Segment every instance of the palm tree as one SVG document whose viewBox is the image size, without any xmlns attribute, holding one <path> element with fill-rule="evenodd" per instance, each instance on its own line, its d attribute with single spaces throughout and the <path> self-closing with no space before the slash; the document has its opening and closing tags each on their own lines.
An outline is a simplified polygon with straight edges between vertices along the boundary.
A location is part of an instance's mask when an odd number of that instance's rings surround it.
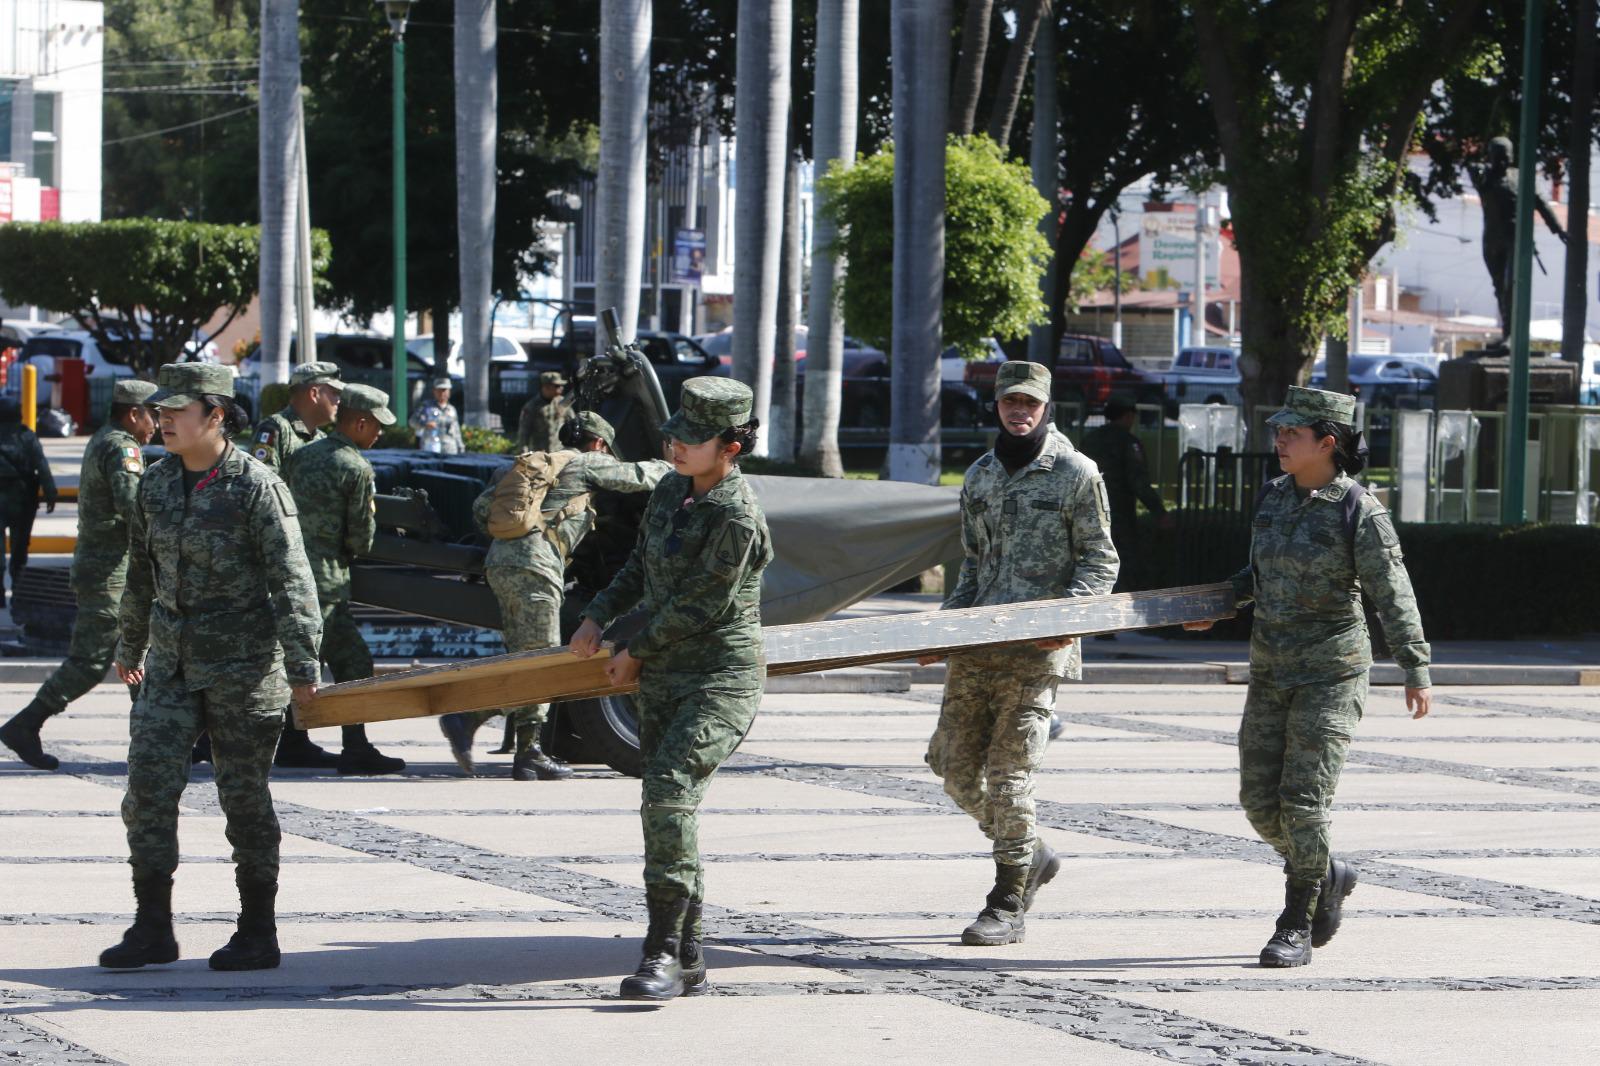
<svg viewBox="0 0 1600 1066">
<path fill-rule="evenodd" d="M 893 0 L 891 29 L 893 136 L 895 146 L 891 366 L 891 419 L 888 470 L 890 479 L 935 484 L 940 474 L 939 408 L 941 335 L 940 330 L 944 267 L 945 149 L 948 105 L 944 74 L 949 68 L 950 0 Z"/>
<path fill-rule="evenodd" d="M 1052 15 L 1053 5 L 1052 0 L 1025 0 L 1019 5 L 1016 33 L 1009 48 L 996 90 L 988 131 L 990 136 L 1004 151 L 1008 151 L 1011 129 L 1026 77 L 1027 63 L 1041 19 Z"/>
<path fill-rule="evenodd" d="M 261 5 L 258 134 L 258 189 L 261 224 L 259 283 L 261 314 L 261 353 L 259 364 L 262 385 L 288 381 L 290 339 L 293 327 L 294 262 L 297 196 L 299 176 L 296 110 L 300 84 L 300 57 L 296 0 L 264 0 Z M 300 355 L 309 359 L 309 349 Z M 302 345 L 313 343 L 302 337 Z"/>
<path fill-rule="evenodd" d="M 1570 137 L 1568 155 L 1570 197 L 1568 207 L 1568 235 L 1564 275 L 1562 354 L 1564 359 L 1581 363 L 1583 358 L 1588 284 L 1588 226 L 1592 124 L 1595 102 L 1596 0 L 1578 0 L 1574 33 L 1574 56 L 1572 68 Z"/>
<path fill-rule="evenodd" d="M 1033 127 L 1031 149 L 1031 165 L 1035 188 L 1051 207 L 1039 224 L 1053 251 L 1056 245 L 1060 182 L 1059 173 L 1060 141 L 1057 117 L 1056 65 L 1057 53 L 1055 14 L 1051 10 L 1040 20 L 1034 41 L 1035 63 Z M 1029 336 L 1028 359 L 1050 366 L 1051 325 L 1048 321 L 1033 328 Z M 1056 264 L 1053 257 L 1041 281 L 1041 290 L 1047 305 L 1054 299 Z"/>
<path fill-rule="evenodd" d="M 768 454 L 779 461 L 788 462 L 795 457 L 797 331 L 801 306 L 802 266 L 799 200 L 801 158 L 797 147 L 792 145 L 785 166 L 783 189 L 783 219 L 780 256 L 779 292 L 776 316 L 775 345 L 770 413 L 770 431 L 767 438 Z M 791 141 L 793 119 L 791 114 Z"/>
<path fill-rule="evenodd" d="M 840 404 L 843 322 L 833 294 L 845 267 L 830 247 L 836 238 L 835 226 L 826 217 L 819 194 L 813 201 L 813 241 L 807 361 L 802 462 L 829 477 L 844 476 L 837 440 Z M 836 160 L 846 167 L 855 159 L 858 88 L 859 0 L 819 0 L 817 11 L 813 143 L 815 173 L 822 174 Z"/>
<path fill-rule="evenodd" d="M 497 80 L 497 26 L 495 0 L 455 0 L 454 45 L 457 201 L 458 205 L 458 255 L 462 316 L 462 349 L 465 366 L 465 422 L 474 426 L 488 426 L 489 365 L 492 352 L 491 289 L 496 197 Z"/>
<path fill-rule="evenodd" d="M 961 49 L 951 105 L 951 132 L 959 136 L 967 136 L 973 132 L 979 96 L 981 90 L 989 37 L 993 0 L 968 0 L 961 36 Z"/>
<path fill-rule="evenodd" d="M 733 375 L 750 386 L 755 394 L 754 416 L 766 424 L 769 418 L 776 323 L 790 88 L 791 0 L 738 0 L 735 115 L 737 133 L 734 288 Z M 766 455 L 766 432 L 753 450 L 755 455 Z"/>
<path fill-rule="evenodd" d="M 646 196 L 646 159 L 652 0 L 602 0 L 600 39 L 600 156 L 596 195 L 598 246 L 596 250 L 596 311 L 616 307 L 624 342 L 636 334 L 645 236 Z M 596 329 L 597 350 L 605 346 L 603 331 Z"/>
</svg>

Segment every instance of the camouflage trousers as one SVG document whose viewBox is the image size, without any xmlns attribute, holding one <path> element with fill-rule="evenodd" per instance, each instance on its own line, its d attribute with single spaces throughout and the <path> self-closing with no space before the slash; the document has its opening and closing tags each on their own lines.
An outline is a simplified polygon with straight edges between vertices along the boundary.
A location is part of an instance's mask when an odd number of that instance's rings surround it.
<svg viewBox="0 0 1600 1066">
<path fill-rule="evenodd" d="M 762 671 L 748 668 L 694 673 L 656 670 L 646 665 L 637 697 L 643 772 L 641 812 L 645 858 L 644 880 L 648 895 L 703 900 L 704 873 L 699 854 L 697 812 L 716 770 L 739 746 L 754 720 L 763 690 Z"/>
<path fill-rule="evenodd" d="M 321 603 L 323 630 L 320 652 L 321 660 L 330 667 L 335 683 L 369 678 L 375 674 L 372 655 L 352 615 L 348 599 Z"/>
<path fill-rule="evenodd" d="M 486 568 L 486 577 L 500 607 L 503 623 L 503 639 L 509 652 L 541 650 L 558 646 L 561 642 L 560 625 L 562 591 L 547 578 L 534 571 L 522 567 L 493 566 Z M 549 704 L 531 704 L 505 709 L 504 713 L 515 730 L 516 753 L 520 755 L 536 744 L 549 713 Z M 486 711 L 473 714 L 475 724 L 480 725 L 499 712 Z"/>
<path fill-rule="evenodd" d="M 926 762 L 943 781 L 944 792 L 964 811 L 973 817 L 992 843 L 996 863 L 1023 867 L 1031 862 L 1036 837 L 1033 774 L 1041 764 L 1048 742 L 1050 716 L 1060 678 L 1052 673 L 1051 653 L 1025 648 L 961 653 L 950 656 L 941 714 L 926 755 Z"/>
<path fill-rule="evenodd" d="M 123 585 L 75 585 L 77 609 L 67 656 L 38 690 L 34 701 L 51 715 L 60 713 L 72 702 L 89 692 L 105 679 L 112 662 L 119 635 L 118 611 L 123 591 Z"/>
<path fill-rule="evenodd" d="M 178 825 L 179 800 L 188 781 L 192 748 L 202 730 L 210 734 L 216 786 L 241 884 L 277 881 L 280 833 L 267 781 L 285 715 L 278 686 L 249 683 L 222 685 L 190 692 L 181 677 L 159 680 L 147 679 L 131 713 L 127 790 L 121 806 L 135 878 L 170 875 L 179 864 Z"/>
<path fill-rule="evenodd" d="M 1319 883 L 1328 866 L 1332 800 L 1351 740 L 1361 718 L 1368 689 L 1367 672 L 1343 680 L 1282 688 L 1255 679 L 1250 682 L 1239 733 L 1240 803 L 1258 835 L 1285 858 L 1289 879 L 1303 883 Z"/>
</svg>

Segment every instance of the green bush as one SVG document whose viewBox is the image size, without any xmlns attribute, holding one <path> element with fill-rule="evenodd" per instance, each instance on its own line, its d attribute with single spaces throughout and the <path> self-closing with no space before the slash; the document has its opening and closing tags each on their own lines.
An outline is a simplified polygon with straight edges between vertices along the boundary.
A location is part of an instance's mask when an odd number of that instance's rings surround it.
<svg viewBox="0 0 1600 1066">
<path fill-rule="evenodd" d="M 385 429 L 380 437 L 376 447 L 390 449 L 415 449 L 417 445 L 416 431 L 404 424 L 396 424 Z"/>
<path fill-rule="evenodd" d="M 506 437 L 490 429 L 471 426 L 462 426 L 462 433 L 466 452 L 489 454 L 505 454 L 515 450 L 515 443 Z"/>
</svg>

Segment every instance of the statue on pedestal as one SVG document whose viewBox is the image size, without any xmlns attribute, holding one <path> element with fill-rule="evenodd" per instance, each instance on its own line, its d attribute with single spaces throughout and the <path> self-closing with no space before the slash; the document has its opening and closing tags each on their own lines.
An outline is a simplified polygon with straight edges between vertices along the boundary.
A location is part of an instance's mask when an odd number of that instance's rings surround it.
<svg viewBox="0 0 1600 1066">
<path fill-rule="evenodd" d="M 1490 143 L 1485 166 L 1472 172 L 1472 178 L 1481 198 L 1484 219 L 1482 243 L 1484 260 L 1493 283 L 1502 329 L 1501 339 L 1489 345 L 1491 349 L 1507 347 L 1511 327 L 1519 171 L 1512 163 L 1514 156 L 1513 144 L 1507 137 L 1496 137 Z M 1534 209 L 1553 233 L 1565 243 L 1568 237 L 1547 200 L 1534 190 Z"/>
</svg>

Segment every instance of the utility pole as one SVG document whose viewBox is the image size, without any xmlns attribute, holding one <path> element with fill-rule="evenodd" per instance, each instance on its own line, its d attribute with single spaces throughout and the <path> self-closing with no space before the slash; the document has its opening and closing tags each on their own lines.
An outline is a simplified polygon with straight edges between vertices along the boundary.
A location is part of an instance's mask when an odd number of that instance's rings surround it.
<svg viewBox="0 0 1600 1066">
<path fill-rule="evenodd" d="M 405 95 L 405 61 L 404 32 L 412 0 L 379 0 L 392 28 L 392 129 L 393 151 L 392 181 L 393 193 L 393 258 L 394 262 L 392 376 L 390 408 L 402 426 L 408 420 L 409 392 L 405 328 L 407 313 L 405 126 L 404 121 Z"/>
<path fill-rule="evenodd" d="M 1206 227 L 1208 207 L 1206 193 L 1202 190 L 1197 196 L 1195 226 L 1195 249 L 1196 271 L 1193 312 L 1194 322 L 1191 332 L 1191 345 L 1204 346 L 1206 342 L 1206 321 L 1205 317 L 1206 297 Z"/>
<path fill-rule="evenodd" d="M 1518 137 L 1518 181 L 1510 337 L 1511 361 L 1506 426 L 1505 468 L 1501 481 L 1501 524 L 1518 526 L 1526 521 L 1527 446 L 1529 422 L 1529 405 L 1531 277 L 1534 246 L 1533 211 L 1537 157 L 1539 86 L 1541 82 L 1543 0 L 1526 0 L 1522 101 Z"/>
</svg>

